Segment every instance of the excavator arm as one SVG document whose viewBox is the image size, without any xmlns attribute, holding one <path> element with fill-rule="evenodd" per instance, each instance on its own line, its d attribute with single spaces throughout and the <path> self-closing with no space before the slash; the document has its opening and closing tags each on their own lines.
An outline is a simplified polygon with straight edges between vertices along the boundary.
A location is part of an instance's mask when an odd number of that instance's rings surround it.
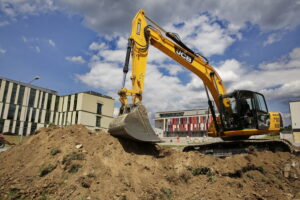
<svg viewBox="0 0 300 200">
<path fill-rule="evenodd" d="M 219 102 L 219 95 L 226 94 L 224 86 L 220 77 L 214 68 L 209 65 L 202 57 L 196 54 L 182 43 L 182 45 L 178 44 L 164 36 L 159 28 L 147 24 L 147 20 L 143 10 L 140 10 L 132 21 L 132 32 L 128 44 L 128 50 L 131 51 L 132 63 L 132 74 L 131 78 L 132 82 L 132 90 L 122 88 L 119 93 L 124 94 L 121 98 L 122 105 L 126 105 L 129 101 L 124 99 L 131 94 L 133 97 L 133 104 L 141 101 L 144 88 L 144 83 L 148 53 L 149 45 L 153 46 L 197 75 L 204 83 L 210 91 L 218 108 L 220 107 Z M 173 33 L 166 32 L 167 36 L 176 41 L 181 42 Z M 128 65 L 129 59 L 127 58 L 126 60 L 124 73 L 128 72 Z"/>
<path fill-rule="evenodd" d="M 167 32 L 146 16 L 144 10 L 140 10 L 133 19 L 132 24 L 132 31 L 128 41 L 127 53 L 123 70 L 124 76 L 122 89 L 118 93 L 120 97 L 121 106 L 119 116 L 110 124 L 109 131 L 112 135 L 129 138 L 143 142 L 158 142 L 160 141 L 151 127 L 147 114 L 146 108 L 141 104 L 143 95 L 148 53 L 150 46 L 154 46 L 160 51 L 164 53 L 198 76 L 203 81 L 207 95 L 209 107 L 213 118 L 213 122 L 210 127 L 208 134 L 214 137 L 221 137 L 246 136 L 279 131 L 280 127 L 279 122 L 281 119 L 280 113 L 269 113 L 265 108 L 258 112 L 260 104 L 265 103 L 264 96 L 256 92 L 246 91 L 234 91 L 233 93 L 227 94 L 221 78 L 216 71 L 208 62 L 206 58 L 196 53 L 185 45 L 176 34 Z M 125 88 L 126 75 L 129 69 L 130 56 L 132 59 L 132 73 L 131 77 L 132 85 L 131 89 Z M 248 112 L 249 118 L 243 110 L 243 104 L 245 107 L 245 102 L 249 104 L 252 112 Z M 213 99 L 216 107 L 220 116 L 216 116 L 215 110 L 212 102 L 209 96 L 208 89 Z M 128 96 L 132 96 L 132 104 L 128 103 Z M 257 122 L 262 119 L 261 125 Z M 233 104 L 238 107 L 233 109 Z M 151 22 L 151 26 L 147 22 L 147 20 Z"/>
</svg>

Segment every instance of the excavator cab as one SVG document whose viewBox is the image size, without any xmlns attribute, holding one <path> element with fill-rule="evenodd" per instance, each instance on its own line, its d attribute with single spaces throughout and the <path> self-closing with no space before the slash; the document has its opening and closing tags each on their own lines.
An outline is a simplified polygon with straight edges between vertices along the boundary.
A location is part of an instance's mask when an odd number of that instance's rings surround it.
<svg viewBox="0 0 300 200">
<path fill-rule="evenodd" d="M 269 128 L 270 122 L 270 116 L 264 96 L 261 94 L 256 92 L 245 90 L 237 90 L 229 94 L 225 95 L 221 97 L 223 101 L 222 102 L 226 101 L 230 103 L 230 107 L 226 109 L 224 105 L 222 106 L 220 111 L 221 121 L 224 131 L 237 130 L 249 129 L 253 129 L 264 130 Z"/>
</svg>

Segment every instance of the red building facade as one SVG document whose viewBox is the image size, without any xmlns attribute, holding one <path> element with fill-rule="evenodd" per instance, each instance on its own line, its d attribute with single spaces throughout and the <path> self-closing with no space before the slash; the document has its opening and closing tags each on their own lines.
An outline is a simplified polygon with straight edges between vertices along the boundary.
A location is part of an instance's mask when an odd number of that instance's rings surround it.
<svg viewBox="0 0 300 200">
<path fill-rule="evenodd" d="M 156 113 L 155 123 L 155 127 L 164 131 L 164 137 L 201 137 L 206 135 L 207 128 L 212 119 L 211 115 L 208 113 L 207 109 L 199 109 L 195 110 L 172 111 L 168 112 L 160 112 Z"/>
</svg>

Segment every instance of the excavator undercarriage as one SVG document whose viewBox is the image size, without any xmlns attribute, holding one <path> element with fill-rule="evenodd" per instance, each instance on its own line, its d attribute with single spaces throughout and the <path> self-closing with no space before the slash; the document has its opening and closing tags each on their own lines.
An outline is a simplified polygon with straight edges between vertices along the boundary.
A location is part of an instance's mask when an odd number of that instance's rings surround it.
<svg viewBox="0 0 300 200">
<path fill-rule="evenodd" d="M 272 140 L 268 139 L 251 139 L 247 140 L 225 141 L 220 142 L 216 142 L 198 145 L 190 145 L 183 148 L 183 152 L 196 151 L 203 154 L 215 156 L 220 157 L 224 157 L 234 155 L 236 154 L 249 153 L 251 154 L 257 152 L 269 151 L 276 152 L 287 152 L 295 154 L 300 156 L 300 149 L 292 145 L 289 141 L 285 140 L 276 139 Z"/>
</svg>

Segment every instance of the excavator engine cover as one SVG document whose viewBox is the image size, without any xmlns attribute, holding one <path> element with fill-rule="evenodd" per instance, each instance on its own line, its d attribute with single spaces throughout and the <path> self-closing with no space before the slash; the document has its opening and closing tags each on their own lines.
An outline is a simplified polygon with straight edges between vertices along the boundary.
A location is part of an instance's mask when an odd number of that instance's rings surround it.
<svg viewBox="0 0 300 200">
<path fill-rule="evenodd" d="M 140 103 L 136 103 L 138 104 L 132 104 L 126 105 L 126 106 L 120 115 L 110 123 L 108 132 L 112 135 L 116 137 L 120 137 L 124 138 L 131 139 L 141 142 L 156 143 L 161 142 L 161 141 L 154 131 L 151 126 L 145 106 Z"/>
</svg>

